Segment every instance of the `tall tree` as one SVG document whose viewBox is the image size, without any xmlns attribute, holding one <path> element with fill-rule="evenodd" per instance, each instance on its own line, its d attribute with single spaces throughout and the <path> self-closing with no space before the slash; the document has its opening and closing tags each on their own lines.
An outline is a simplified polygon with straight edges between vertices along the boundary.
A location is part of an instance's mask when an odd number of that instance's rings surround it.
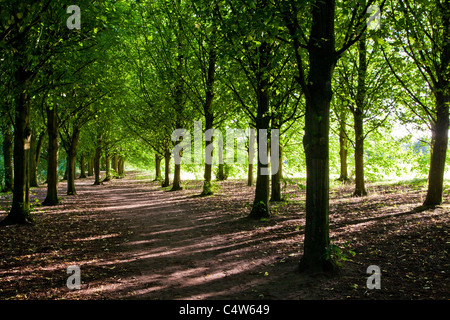
<svg viewBox="0 0 450 320">
<path fill-rule="evenodd" d="M 414 108 L 413 112 L 419 118 L 426 118 L 431 128 L 431 156 L 428 180 L 428 188 L 426 198 L 423 205 L 428 206 L 439 205 L 442 201 L 443 183 L 448 140 L 450 92 L 450 4 L 448 0 L 436 1 L 419 1 L 401 0 L 392 4 L 389 19 L 393 22 L 394 30 L 391 44 L 396 47 L 401 48 L 403 53 L 416 68 L 415 74 L 423 80 L 429 88 L 434 99 L 434 105 L 429 105 L 414 89 L 407 76 L 402 74 L 398 67 L 403 67 L 405 63 L 405 56 L 401 57 L 395 53 L 396 49 L 389 57 L 389 52 L 384 54 L 391 70 L 403 88 L 411 97 L 414 103 L 410 105 Z M 420 109 L 423 115 L 418 114 Z"/>
<path fill-rule="evenodd" d="M 315 272 L 331 271 L 335 269 L 335 265 L 329 254 L 330 243 L 329 232 L 329 134 L 330 104 L 332 97 L 332 79 L 336 63 L 341 55 L 352 45 L 357 42 L 366 28 L 367 9 L 372 0 L 364 6 L 358 1 L 351 1 L 342 5 L 353 7 L 350 20 L 346 20 L 342 10 L 338 11 L 340 19 L 340 30 L 344 30 L 344 35 L 338 39 L 342 42 L 340 48 L 336 49 L 335 21 L 336 17 L 336 2 L 332 0 L 318 0 L 311 3 L 299 1 L 288 2 L 284 1 L 279 4 L 279 8 L 289 32 L 298 69 L 297 80 L 305 96 L 306 101 L 305 132 L 303 142 L 306 158 L 307 181 L 306 186 L 306 221 L 304 245 L 304 252 L 300 264 L 300 270 Z M 307 58 L 307 64 L 303 61 Z"/>
</svg>

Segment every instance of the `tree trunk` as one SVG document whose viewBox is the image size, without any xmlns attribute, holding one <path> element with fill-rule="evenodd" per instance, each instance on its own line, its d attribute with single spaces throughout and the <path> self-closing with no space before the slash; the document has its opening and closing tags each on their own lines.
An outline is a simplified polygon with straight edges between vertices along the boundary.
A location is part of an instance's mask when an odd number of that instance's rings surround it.
<svg viewBox="0 0 450 320">
<path fill-rule="evenodd" d="M 65 171 L 63 176 L 63 180 L 66 181 L 68 180 L 69 163 L 69 156 L 67 152 L 66 153 L 66 162 Z"/>
<path fill-rule="evenodd" d="M 155 153 L 155 179 L 152 181 L 158 181 L 162 180 L 161 169 L 161 164 L 162 158 L 159 154 Z"/>
<path fill-rule="evenodd" d="M 106 171 L 105 178 L 104 177 L 103 181 L 106 182 L 111 180 L 111 173 L 110 171 L 111 167 L 111 163 L 110 156 L 108 151 L 105 152 Z"/>
<path fill-rule="evenodd" d="M 29 196 L 29 154 L 31 130 L 30 125 L 30 102 L 27 94 L 29 83 L 29 78 L 30 74 L 21 67 L 15 74 L 15 79 L 17 83 L 15 102 L 15 120 L 14 143 L 14 185 L 12 205 L 11 209 L 8 215 L 0 224 L 25 224 L 30 223 L 29 213 L 30 209 Z"/>
<path fill-rule="evenodd" d="M 118 174 L 119 169 L 118 168 L 119 163 L 117 162 L 119 162 L 119 158 L 116 152 L 113 156 L 112 161 L 112 167 L 115 172 L 115 174 Z"/>
<path fill-rule="evenodd" d="M 339 130 L 339 142 L 340 150 L 339 148 L 340 166 L 340 176 L 337 180 L 344 182 L 349 182 L 348 173 L 347 159 L 348 155 L 348 142 L 346 132 L 346 111 L 343 106 L 340 112 L 340 116 L 339 123 L 340 123 Z"/>
<path fill-rule="evenodd" d="M 166 150 L 164 158 L 165 160 L 165 177 L 162 187 L 168 187 L 170 184 L 170 163 L 171 155 L 170 150 Z"/>
<path fill-rule="evenodd" d="M 30 187 L 38 187 L 37 174 L 36 154 L 37 150 L 37 139 L 35 131 L 31 134 L 30 141 L 29 164 L 30 171 L 29 172 L 30 176 L 29 177 L 30 183 Z"/>
<path fill-rule="evenodd" d="M 118 168 L 118 173 L 120 178 L 122 178 L 125 174 L 124 168 L 125 160 L 123 157 L 119 157 Z"/>
<path fill-rule="evenodd" d="M 314 273 L 334 270 L 335 266 L 329 254 L 330 243 L 329 234 L 329 113 L 332 94 L 331 82 L 336 61 L 334 31 L 334 24 L 335 2 L 331 1 L 316 1 L 312 8 L 312 24 L 308 49 L 309 57 L 309 78 L 307 84 L 305 126 L 305 133 L 303 141 L 305 151 L 307 172 L 306 191 L 306 216 L 304 246 L 304 252 L 299 265 L 300 271 Z"/>
<path fill-rule="evenodd" d="M 59 136 L 58 130 L 57 111 L 56 106 L 51 107 L 47 106 L 46 110 L 47 114 L 47 125 L 48 139 L 47 162 L 47 194 L 43 204 L 48 206 L 55 205 L 59 205 L 58 190 L 58 156 L 59 142 L 58 138 Z"/>
<path fill-rule="evenodd" d="M 171 190 L 172 191 L 182 190 L 181 183 L 181 164 L 175 164 L 174 174 L 174 178 L 173 183 Z"/>
<path fill-rule="evenodd" d="M 97 137 L 97 142 L 94 160 L 94 172 L 95 178 L 94 185 L 99 185 L 101 184 L 100 175 L 100 168 L 101 156 L 102 138 L 101 134 L 98 134 Z"/>
<path fill-rule="evenodd" d="M 281 188 L 282 168 L 283 157 L 282 154 L 282 148 L 280 145 L 279 152 L 279 166 L 278 171 L 274 174 L 272 175 L 271 188 L 271 197 L 270 201 L 276 202 L 282 200 L 281 193 Z"/>
<path fill-rule="evenodd" d="M 86 178 L 86 168 L 85 170 L 86 158 L 84 152 L 81 154 L 80 161 L 80 174 L 79 178 Z"/>
<path fill-rule="evenodd" d="M 268 172 L 268 163 L 262 163 L 262 157 L 267 158 L 269 150 L 268 145 L 268 141 L 262 141 L 260 136 L 261 134 L 260 130 L 264 130 L 268 131 L 270 122 L 269 109 L 269 81 L 267 73 L 268 67 L 269 67 L 268 60 L 270 53 L 270 49 L 267 42 L 262 42 L 259 48 L 259 59 L 260 71 L 257 72 L 257 110 L 256 123 L 258 152 L 258 160 L 257 175 L 255 193 L 252 209 L 249 215 L 250 218 L 257 219 L 265 218 L 270 215 L 268 203 L 269 197 L 269 180 L 270 176 Z M 265 155 L 263 155 L 262 143 L 264 143 L 266 148 Z"/>
<path fill-rule="evenodd" d="M 75 185 L 76 169 L 76 158 L 79 139 L 80 132 L 78 127 L 74 126 L 72 135 L 70 138 L 70 143 L 68 151 L 68 172 L 67 191 L 67 195 L 75 195 L 76 193 Z"/>
<path fill-rule="evenodd" d="M 255 131 L 254 129 L 250 129 L 249 141 L 248 152 L 248 166 L 247 185 L 252 187 L 253 183 L 253 165 L 254 161 L 255 143 Z"/>
<path fill-rule="evenodd" d="M 214 95 L 215 70 L 217 57 L 215 49 L 211 49 L 209 53 L 208 66 L 208 70 L 206 82 L 206 89 L 204 109 L 205 119 L 205 132 L 213 128 L 214 118 L 214 114 L 212 106 Z M 204 174 L 204 181 L 202 195 L 213 195 L 213 192 L 211 184 L 212 178 L 212 163 L 205 163 Z M 211 140 L 206 142 L 206 147 L 213 143 L 213 139 L 211 136 Z"/>
<path fill-rule="evenodd" d="M 3 146 L 4 170 L 4 182 L 5 182 L 3 187 L 2 192 L 6 192 L 13 191 L 13 141 L 14 137 L 11 126 L 9 120 L 5 120 L 5 124 L 2 127 L 3 138 L 4 138 L 3 142 Z"/>
<path fill-rule="evenodd" d="M 358 79 L 358 85 L 356 99 L 356 107 L 354 111 L 355 148 L 355 187 L 354 196 L 363 196 L 368 195 L 365 188 L 364 175 L 364 133 L 363 129 L 364 113 L 364 109 L 366 97 L 366 86 L 365 81 L 367 69 L 365 36 L 363 35 L 360 40 L 358 48 L 359 54 Z"/>
<path fill-rule="evenodd" d="M 88 167 L 87 172 L 88 170 L 87 176 L 92 176 L 94 175 L 93 168 L 93 158 L 91 157 L 89 157 L 88 162 Z"/>
<path fill-rule="evenodd" d="M 425 206 L 434 206 L 442 203 L 443 184 L 444 176 L 446 155 L 448 143 L 449 115 L 450 96 L 444 94 L 444 90 L 439 89 L 435 95 L 436 97 L 436 121 L 434 126 L 433 141 L 431 152 L 430 168 L 428 178 L 428 189 L 426 198 L 423 204 Z"/>
</svg>

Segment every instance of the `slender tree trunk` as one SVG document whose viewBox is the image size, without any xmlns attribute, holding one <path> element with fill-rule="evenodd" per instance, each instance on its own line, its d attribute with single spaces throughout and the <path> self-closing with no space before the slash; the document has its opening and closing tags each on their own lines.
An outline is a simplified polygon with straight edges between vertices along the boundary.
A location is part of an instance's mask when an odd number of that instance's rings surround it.
<svg viewBox="0 0 450 320">
<path fill-rule="evenodd" d="M 76 158 L 79 139 L 80 132 L 78 127 L 74 126 L 69 148 L 68 151 L 68 172 L 67 191 L 67 195 L 75 195 L 76 193 L 75 185 L 76 169 Z"/>
<path fill-rule="evenodd" d="M 170 150 L 166 150 L 164 158 L 165 160 L 165 177 L 162 187 L 168 187 L 170 184 L 170 163 L 171 155 Z"/>
<path fill-rule="evenodd" d="M 110 156 L 108 151 L 105 152 L 106 171 L 105 178 L 102 180 L 105 182 L 110 181 L 111 179 L 111 173 L 110 171 L 111 167 L 111 163 Z"/>
<path fill-rule="evenodd" d="M 358 79 L 358 84 L 356 100 L 356 107 L 354 111 L 355 148 L 355 187 L 354 196 L 364 196 L 368 194 L 365 188 L 364 175 L 364 133 L 363 129 L 364 113 L 364 109 L 366 97 L 366 86 L 365 82 L 367 70 L 365 36 L 363 35 L 360 40 L 358 48 L 359 54 Z"/>
<path fill-rule="evenodd" d="M 47 106 L 46 110 L 47 114 L 47 125 L 48 139 L 47 162 L 47 194 L 43 204 L 50 206 L 59 204 L 58 191 L 58 165 L 59 133 L 57 117 L 57 107 L 55 106 L 51 107 Z"/>
<path fill-rule="evenodd" d="M 85 170 L 86 158 L 84 152 L 83 152 L 80 157 L 80 174 L 79 178 L 86 178 L 86 168 Z"/>
<path fill-rule="evenodd" d="M 250 132 L 249 138 L 248 155 L 248 166 L 247 185 L 252 187 L 253 183 L 253 165 L 254 161 L 255 145 L 255 130 L 251 129 Z"/>
<path fill-rule="evenodd" d="M 30 183 L 30 187 L 38 187 L 37 174 L 36 154 L 37 148 L 37 139 L 35 131 L 31 134 L 30 141 L 29 162 L 29 166 L 30 170 L 29 172 L 30 176 L 29 177 Z"/>
<path fill-rule="evenodd" d="M 46 130 L 43 130 L 36 139 L 36 133 L 32 134 L 30 142 L 30 187 L 39 187 L 39 184 L 37 178 L 37 168 L 39 163 L 41 151 L 42 151 L 42 147 L 45 136 Z"/>
<path fill-rule="evenodd" d="M 280 145 L 279 150 L 279 166 L 278 171 L 274 174 L 272 175 L 271 188 L 271 197 L 270 201 L 277 202 L 275 201 L 280 201 L 282 200 L 281 193 L 281 187 L 282 169 L 283 163 L 282 165 L 283 159 L 282 147 Z"/>
<path fill-rule="evenodd" d="M 2 127 L 3 138 L 4 138 L 3 142 L 3 146 L 4 170 L 4 181 L 5 183 L 2 192 L 6 192 L 13 191 L 13 142 L 14 136 L 12 131 L 11 126 L 8 120 L 5 120 L 5 124 Z"/>
<path fill-rule="evenodd" d="M 428 178 L 428 189 L 425 201 L 424 201 L 423 205 L 428 206 L 434 206 L 442 203 L 443 183 L 444 178 L 445 164 L 448 142 L 449 114 L 450 96 L 446 95 L 440 87 L 436 94 L 436 121 L 434 126 L 433 141 L 431 152 L 430 168 Z"/>
<path fill-rule="evenodd" d="M 155 153 L 155 177 L 154 181 L 158 181 L 162 180 L 161 169 L 161 164 L 162 158 L 159 154 Z"/>
<path fill-rule="evenodd" d="M 99 185 L 101 184 L 100 175 L 100 164 L 101 160 L 102 142 L 102 137 L 100 133 L 97 136 L 96 148 L 94 160 L 94 172 L 95 178 L 94 185 Z"/>
<path fill-rule="evenodd" d="M 93 168 L 93 162 L 94 162 L 92 157 L 89 157 L 88 162 L 88 167 L 87 171 L 88 171 L 87 175 L 89 176 L 93 176 L 94 175 Z"/>
<path fill-rule="evenodd" d="M 29 214 L 30 210 L 29 195 L 29 154 L 31 130 L 30 125 L 30 105 L 29 98 L 27 94 L 29 83 L 29 78 L 30 74 L 24 68 L 19 68 L 15 75 L 15 79 L 17 84 L 15 102 L 15 120 L 14 143 L 14 185 L 12 205 L 11 209 L 8 215 L 0 224 L 26 224 L 30 222 Z"/>
<path fill-rule="evenodd" d="M 216 54 L 214 49 L 210 51 L 209 55 L 207 80 L 206 81 L 206 94 L 204 107 L 205 119 L 205 131 L 213 129 L 214 117 L 214 113 L 212 108 L 212 104 L 214 96 L 214 81 L 216 58 Z M 204 176 L 204 180 L 202 194 L 204 196 L 213 194 L 211 183 L 212 179 L 212 164 L 205 161 Z M 206 141 L 206 148 L 213 143 L 213 137 L 211 137 L 210 141 Z"/>
<path fill-rule="evenodd" d="M 346 111 L 343 106 L 340 112 L 340 116 L 339 123 L 340 123 L 339 130 L 339 142 L 340 150 L 339 148 L 340 164 L 340 176 L 337 180 L 344 182 L 349 182 L 348 173 L 347 159 L 348 155 L 348 142 L 346 132 Z"/>
<path fill-rule="evenodd" d="M 119 158 L 116 152 L 113 156 L 112 161 L 112 167 L 116 174 L 118 174 L 118 164 Z"/>
<path fill-rule="evenodd" d="M 260 70 L 257 74 L 258 83 L 257 90 L 257 112 L 256 123 L 258 152 L 258 162 L 255 195 L 251 212 L 250 212 L 249 217 L 255 219 L 267 218 L 270 215 L 268 203 L 269 199 L 270 177 L 268 170 L 269 165 L 262 162 L 262 156 L 267 157 L 269 150 L 268 141 L 262 141 L 260 137 L 260 129 L 268 131 L 270 122 L 269 109 L 269 82 L 267 73 L 268 65 L 268 60 L 270 53 L 270 48 L 266 42 L 262 42 L 259 48 L 259 60 Z M 266 148 L 266 154 L 262 155 L 262 147 L 261 143 L 264 143 Z"/>
<path fill-rule="evenodd" d="M 333 0 L 327 1 L 316 1 L 312 8 L 312 24 L 308 48 L 309 62 L 309 78 L 307 84 L 305 126 L 305 134 L 303 140 L 306 158 L 307 177 L 306 186 L 306 218 L 304 244 L 304 252 L 299 265 L 300 271 L 314 273 L 334 270 L 335 266 L 329 254 L 330 243 L 329 234 L 329 113 L 332 94 L 331 82 L 336 62 L 334 30 L 335 4 Z"/>
<path fill-rule="evenodd" d="M 64 175 L 63 174 L 63 179 L 64 181 L 68 180 L 69 163 L 70 162 L 68 153 L 66 151 L 66 163 Z"/>
</svg>

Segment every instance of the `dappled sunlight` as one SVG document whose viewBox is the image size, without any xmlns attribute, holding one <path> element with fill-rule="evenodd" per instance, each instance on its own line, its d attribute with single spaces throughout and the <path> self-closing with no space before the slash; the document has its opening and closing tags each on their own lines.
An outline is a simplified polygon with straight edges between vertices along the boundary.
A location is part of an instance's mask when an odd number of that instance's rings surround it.
<svg viewBox="0 0 450 320">
<path fill-rule="evenodd" d="M 196 197 L 202 187 L 173 192 L 158 191 L 153 182 L 137 183 L 130 177 L 97 187 L 91 185 L 87 179 L 77 185 L 78 196 L 64 198 L 60 207 L 36 207 L 37 227 L 0 229 L 1 233 L 9 232 L 8 237 L 3 237 L 2 252 L 8 252 L 0 266 L 0 292 L 2 296 L 15 298 L 64 299 L 235 299 L 280 299 L 315 298 L 334 293 L 334 289 L 323 290 L 323 286 L 345 290 L 345 283 L 357 281 L 354 277 L 365 269 L 367 263 L 379 263 L 400 275 L 403 269 L 393 269 L 394 260 L 387 261 L 383 249 L 392 241 L 414 241 L 406 237 L 423 225 L 448 225 L 448 204 L 433 210 L 415 210 L 420 204 L 421 192 L 401 186 L 374 187 L 367 197 L 348 197 L 352 190 L 345 186 L 332 190 L 330 205 L 330 235 L 332 243 L 342 248 L 342 254 L 346 259 L 342 285 L 335 279 L 322 280 L 312 287 L 307 277 L 294 275 L 302 252 L 305 219 L 304 206 L 304 190 L 291 189 L 289 200 L 272 204 L 272 217 L 266 221 L 247 220 L 252 187 L 245 187 L 245 181 L 233 181 L 222 183 L 220 196 Z M 68 275 L 65 270 L 72 264 L 81 267 L 81 290 L 69 290 L 65 285 Z M 392 243 L 396 256 L 406 259 L 409 253 L 422 254 L 426 252 L 418 248 L 425 243 L 418 241 L 410 250 Z M 348 294 L 362 296 L 372 293 L 351 289 Z M 45 190 L 37 188 L 34 197 L 42 200 Z M 7 239 L 13 239 L 21 250 L 14 249 Z M 396 275 L 390 275 L 385 281 L 392 282 Z M 443 253 L 436 252 L 435 257 L 440 259 Z M 355 251 L 355 256 L 348 254 L 348 250 Z M 47 288 L 46 293 L 41 291 L 42 286 Z"/>
</svg>

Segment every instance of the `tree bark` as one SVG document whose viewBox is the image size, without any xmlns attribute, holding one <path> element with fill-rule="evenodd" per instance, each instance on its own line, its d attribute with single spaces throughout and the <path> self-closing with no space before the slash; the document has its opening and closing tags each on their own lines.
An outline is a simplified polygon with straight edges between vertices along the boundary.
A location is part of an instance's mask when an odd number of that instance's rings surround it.
<svg viewBox="0 0 450 320">
<path fill-rule="evenodd" d="M 49 107 L 48 105 L 46 109 L 47 117 L 48 147 L 47 154 L 47 194 L 43 204 L 50 206 L 59 204 L 58 191 L 58 169 L 59 133 L 57 117 L 57 106 Z"/>
<path fill-rule="evenodd" d="M 164 171 L 165 176 L 164 183 L 163 181 L 162 187 L 168 187 L 170 184 L 170 163 L 171 155 L 170 150 L 166 150 L 164 158 L 165 160 L 165 173 Z"/>
<path fill-rule="evenodd" d="M 122 178 L 125 174 L 124 166 L 125 162 L 125 159 L 123 157 L 119 157 L 118 168 L 118 173 L 120 178 Z"/>
<path fill-rule="evenodd" d="M 283 161 L 282 148 L 280 145 L 279 152 L 279 166 L 278 171 L 274 174 L 272 175 L 271 188 L 271 196 L 270 201 L 275 202 L 280 201 L 282 200 L 281 193 L 281 184 Z"/>
<path fill-rule="evenodd" d="M 76 193 L 75 185 L 76 169 L 76 161 L 77 151 L 79 139 L 80 131 L 79 127 L 75 126 L 74 125 L 72 135 L 70 138 L 70 144 L 68 150 L 68 172 L 67 191 L 67 195 L 75 195 Z"/>
<path fill-rule="evenodd" d="M 269 184 L 270 176 L 267 171 L 268 169 L 268 163 L 262 163 L 262 157 L 267 157 L 269 150 L 268 141 L 262 141 L 260 138 L 261 130 L 268 130 L 270 121 L 269 112 L 269 81 L 267 73 L 270 49 L 266 41 L 261 43 L 259 50 L 259 60 L 260 70 L 257 74 L 257 110 L 256 123 L 258 152 L 258 162 L 255 195 L 251 212 L 250 211 L 249 218 L 258 219 L 269 217 L 270 213 L 268 204 L 269 198 Z M 266 154 L 262 155 L 262 143 L 266 144 Z M 265 170 L 267 174 L 262 174 Z"/>
<path fill-rule="evenodd" d="M 87 176 L 92 176 L 94 175 L 93 168 L 93 158 L 91 157 L 88 158 L 88 163 Z"/>
<path fill-rule="evenodd" d="M 3 138 L 4 138 L 3 142 L 3 146 L 4 170 L 4 182 L 5 182 L 3 187 L 2 192 L 6 192 L 13 191 L 13 142 L 14 136 L 12 130 L 11 125 L 8 120 L 4 120 L 6 121 L 2 127 Z"/>
<path fill-rule="evenodd" d="M 340 166 L 340 176 L 337 180 L 344 182 L 349 182 L 348 171 L 347 161 L 348 153 L 348 141 L 346 133 L 346 126 L 347 114 L 343 106 L 340 112 L 339 123 L 340 123 L 339 128 L 339 142 L 340 150 L 339 148 Z"/>
<path fill-rule="evenodd" d="M 161 164 L 162 158 L 159 154 L 155 153 L 155 177 L 154 181 L 158 181 L 162 180 L 161 169 Z"/>
<path fill-rule="evenodd" d="M 12 205 L 11 209 L 8 215 L 1 223 L 2 225 L 9 224 L 27 224 L 31 222 L 29 215 L 30 210 L 29 195 L 29 153 L 31 132 L 30 123 L 30 101 L 27 93 L 31 74 L 21 67 L 15 72 L 16 87 L 17 92 L 15 98 L 15 117 L 14 146 L 14 185 Z"/>
<path fill-rule="evenodd" d="M 119 169 L 118 168 L 118 164 L 119 158 L 116 152 L 113 156 L 112 161 L 112 167 L 116 174 L 118 174 Z"/>
<path fill-rule="evenodd" d="M 307 175 L 306 188 L 306 219 L 304 243 L 304 252 L 300 262 L 299 269 L 303 272 L 328 272 L 334 270 L 335 266 L 329 254 L 330 243 L 329 234 L 329 113 L 332 94 L 332 77 L 337 59 L 335 52 L 334 23 L 335 11 L 335 0 L 317 1 L 312 5 L 312 24 L 308 48 L 309 64 L 309 76 L 306 86 L 307 90 L 306 95 L 305 133 L 303 141 L 305 151 Z"/>
<path fill-rule="evenodd" d="M 99 185 L 101 184 L 100 175 L 100 164 L 101 160 L 102 142 L 102 137 L 100 133 L 97 136 L 96 148 L 94 160 L 94 174 L 95 176 L 94 185 Z"/>
<path fill-rule="evenodd" d="M 366 86 L 365 82 L 367 70 L 365 36 L 363 35 L 359 41 L 358 50 L 359 54 L 358 77 L 358 85 L 356 99 L 356 106 L 354 112 L 355 148 L 355 187 L 354 196 L 364 196 L 368 194 L 365 188 L 364 175 L 364 132 L 363 128 L 364 116 L 364 109 L 366 97 Z"/>
<path fill-rule="evenodd" d="M 206 96 L 204 108 L 205 118 L 205 132 L 209 130 L 213 129 L 214 118 L 214 114 L 212 108 L 212 104 L 214 95 L 213 90 L 214 83 L 215 63 L 216 59 L 215 52 L 211 50 L 210 55 L 208 72 Z M 205 161 L 204 174 L 204 178 L 203 189 L 201 195 L 212 195 L 213 193 L 211 184 L 212 178 L 212 163 L 206 163 L 209 161 Z M 206 147 L 205 149 L 213 143 L 213 137 L 211 137 L 210 141 L 206 141 Z"/>
<path fill-rule="evenodd" d="M 105 178 L 102 180 L 105 182 L 110 181 L 111 179 L 111 173 L 110 171 L 111 167 L 111 163 L 110 156 L 108 151 L 105 152 L 106 171 Z"/>
<path fill-rule="evenodd" d="M 423 204 L 425 206 L 434 206 L 442 203 L 443 184 L 444 176 L 446 155 L 448 143 L 449 113 L 450 96 L 445 94 L 445 90 L 440 87 L 436 94 L 436 121 L 434 126 L 433 141 L 431 152 L 430 168 L 428 178 L 428 188 L 426 198 Z"/>
<path fill-rule="evenodd" d="M 249 138 L 248 155 L 248 166 L 247 185 L 252 187 L 253 183 L 253 164 L 254 160 L 255 144 L 255 130 L 251 129 L 250 132 Z"/>
<path fill-rule="evenodd" d="M 80 174 L 79 178 L 86 178 L 86 168 L 85 170 L 86 158 L 84 152 L 83 152 L 80 157 Z"/>
</svg>

